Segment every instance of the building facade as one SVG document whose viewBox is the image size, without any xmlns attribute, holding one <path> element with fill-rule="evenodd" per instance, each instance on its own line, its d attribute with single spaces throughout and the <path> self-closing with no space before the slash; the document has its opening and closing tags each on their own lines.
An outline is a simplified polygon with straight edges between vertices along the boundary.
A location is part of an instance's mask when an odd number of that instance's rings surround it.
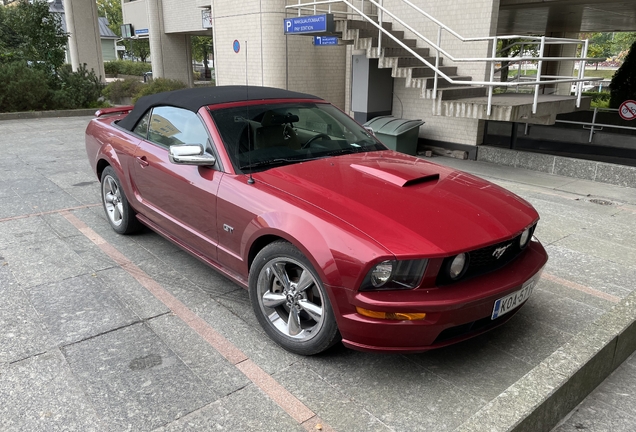
<svg viewBox="0 0 636 432">
<path fill-rule="evenodd" d="M 299 9 L 297 5 L 310 1 L 277 0 L 122 0 L 124 22 L 133 26 L 135 37 L 149 37 L 152 58 L 153 76 L 177 79 L 193 85 L 190 37 L 196 35 L 212 35 L 214 43 L 214 70 L 217 85 L 245 84 L 277 87 L 314 94 L 328 100 L 351 114 L 356 114 L 352 101 L 353 81 L 358 76 L 353 59 L 362 56 L 373 59 L 372 68 L 391 69 L 389 89 L 388 113 L 398 117 L 425 120 L 425 124 L 420 130 L 420 137 L 435 145 L 470 148 L 481 144 L 484 134 L 485 119 L 497 119 L 481 103 L 471 102 L 455 103 L 455 99 L 484 94 L 473 90 L 453 95 L 454 88 L 444 88 L 444 101 L 424 69 L 416 78 L 416 68 L 409 67 L 411 59 L 388 58 L 378 44 L 379 39 L 386 47 L 395 46 L 395 40 L 373 37 L 373 28 L 353 28 L 342 21 L 364 20 L 364 14 L 374 21 L 391 22 L 393 31 L 404 31 L 402 39 L 407 40 L 417 34 L 416 48 L 425 48 L 427 40 L 444 48 L 439 65 L 459 82 L 481 82 L 490 79 L 492 62 L 465 60 L 493 56 L 494 43 L 488 37 L 510 34 L 576 38 L 580 31 L 630 30 L 636 28 L 636 5 L 625 7 L 625 3 L 612 0 L 594 3 L 563 0 L 426 0 L 384 0 L 380 9 L 367 0 L 315 4 Z M 333 46 L 316 46 L 312 36 L 285 35 L 284 20 L 293 16 L 321 14 L 332 12 L 338 21 L 336 33 L 340 44 Z M 502 121 L 523 121 L 533 123 L 551 123 L 558 113 L 575 106 L 549 102 L 530 113 L 516 106 L 493 107 L 508 115 Z M 573 58 L 581 44 L 545 44 L 544 57 Z M 542 74 L 552 76 L 572 76 L 575 61 L 543 62 Z M 541 93 L 570 96 L 570 83 L 541 86 Z M 425 56 L 431 63 L 436 53 L 432 50 Z M 374 82 L 366 86 L 370 94 L 375 92 Z"/>
</svg>

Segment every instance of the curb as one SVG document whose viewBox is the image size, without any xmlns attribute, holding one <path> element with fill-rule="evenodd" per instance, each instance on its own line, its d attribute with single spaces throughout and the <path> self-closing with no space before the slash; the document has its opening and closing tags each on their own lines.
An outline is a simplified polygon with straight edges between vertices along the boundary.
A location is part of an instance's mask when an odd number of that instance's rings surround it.
<svg viewBox="0 0 636 432">
<path fill-rule="evenodd" d="M 46 111 L 34 111 L 20 112 L 0 113 L 0 121 L 7 120 L 32 119 L 43 118 L 68 117 L 81 116 L 94 116 L 95 112 L 100 108 L 90 108 L 88 109 L 60 110 Z"/>
<path fill-rule="evenodd" d="M 636 290 L 624 298 L 619 304 L 592 323 L 586 326 L 575 336 L 532 370 L 481 409 L 455 430 L 455 432 L 500 431 L 528 432 L 549 431 L 584 399 L 636 350 Z"/>
<path fill-rule="evenodd" d="M 636 188 L 636 167 L 558 156 L 485 146 L 478 146 L 477 161 L 489 162 L 497 164 L 533 170 L 551 174 L 609 184 L 625 187 Z"/>
</svg>

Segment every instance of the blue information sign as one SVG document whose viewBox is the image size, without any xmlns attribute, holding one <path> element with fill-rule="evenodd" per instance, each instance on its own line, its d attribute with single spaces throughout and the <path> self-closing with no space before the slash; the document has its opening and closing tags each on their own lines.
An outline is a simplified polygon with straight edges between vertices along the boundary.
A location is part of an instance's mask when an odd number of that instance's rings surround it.
<svg viewBox="0 0 636 432">
<path fill-rule="evenodd" d="M 339 41 L 338 37 L 332 36 L 314 36 L 314 45 L 319 46 L 331 46 L 338 45 L 338 41 Z"/>
<path fill-rule="evenodd" d="M 135 35 L 148 34 L 149 34 L 149 29 L 145 28 L 146 29 L 135 29 Z"/>
<path fill-rule="evenodd" d="M 284 19 L 284 34 L 298 34 L 317 33 L 332 32 L 334 27 L 333 22 L 333 14 L 322 14 L 324 15 L 304 16 Z"/>
</svg>

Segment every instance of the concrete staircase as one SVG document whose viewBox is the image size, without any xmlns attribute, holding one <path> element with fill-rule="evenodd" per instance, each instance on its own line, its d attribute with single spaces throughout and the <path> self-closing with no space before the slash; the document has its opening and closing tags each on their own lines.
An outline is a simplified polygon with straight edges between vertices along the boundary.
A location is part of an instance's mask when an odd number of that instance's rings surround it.
<svg viewBox="0 0 636 432">
<path fill-rule="evenodd" d="M 404 78 L 406 87 L 419 89 L 422 99 L 434 99 L 433 115 L 452 117 L 541 124 L 553 124 L 557 114 L 572 112 L 581 109 L 589 109 L 591 99 L 583 97 L 580 108 L 576 108 L 576 97 L 572 96 L 540 95 L 536 114 L 532 113 L 533 98 L 531 94 L 513 93 L 493 95 L 491 115 L 487 116 L 487 88 L 482 86 L 458 85 L 452 84 L 440 77 L 438 81 L 436 98 L 433 92 L 435 72 L 388 36 L 383 34 L 382 39 L 382 48 L 378 50 L 378 28 L 369 22 L 357 20 L 336 20 L 335 25 L 336 33 L 344 43 L 352 44 L 355 50 L 365 50 L 367 58 L 378 59 L 379 68 L 391 68 L 393 78 Z M 418 47 L 416 39 L 406 39 L 403 31 L 392 29 L 392 23 L 384 22 L 382 27 L 430 63 L 435 65 L 435 58 L 427 47 Z M 445 66 L 440 57 L 440 70 L 454 80 L 471 81 L 472 77 L 458 75 L 456 66 Z"/>
</svg>

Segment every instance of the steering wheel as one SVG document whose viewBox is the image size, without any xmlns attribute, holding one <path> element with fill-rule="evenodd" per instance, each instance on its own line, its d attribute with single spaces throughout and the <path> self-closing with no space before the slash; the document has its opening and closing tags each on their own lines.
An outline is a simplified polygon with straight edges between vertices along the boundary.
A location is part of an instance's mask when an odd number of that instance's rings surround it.
<svg viewBox="0 0 636 432">
<path fill-rule="evenodd" d="M 311 144 L 312 143 L 318 139 L 324 139 L 331 140 L 331 137 L 328 135 L 323 133 L 319 133 L 311 138 L 305 143 L 302 146 L 302 148 L 306 148 L 310 146 Z"/>
</svg>

